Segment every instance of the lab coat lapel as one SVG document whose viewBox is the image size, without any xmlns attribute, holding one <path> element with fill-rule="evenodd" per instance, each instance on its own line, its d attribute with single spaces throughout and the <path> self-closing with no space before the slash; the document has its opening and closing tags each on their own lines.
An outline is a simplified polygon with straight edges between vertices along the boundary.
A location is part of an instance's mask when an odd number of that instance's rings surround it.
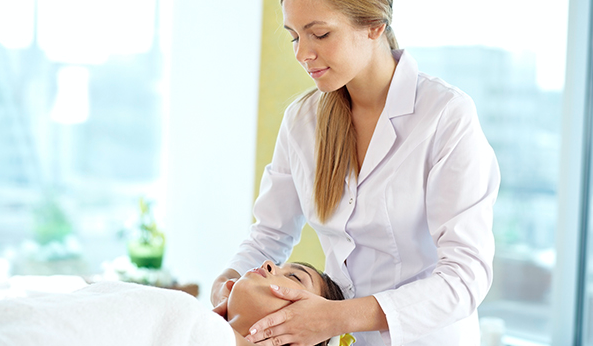
<svg viewBox="0 0 593 346">
<path fill-rule="evenodd" d="M 365 180 L 387 155 L 393 147 L 397 138 L 397 130 L 392 124 L 391 119 L 400 116 L 413 114 L 415 101 L 418 76 L 418 69 L 415 60 L 403 50 L 393 51 L 394 58 L 399 62 L 393 76 L 387 97 L 384 109 L 378 120 L 361 169 L 358 179 L 358 185 L 362 184 Z"/>
<path fill-rule="evenodd" d="M 359 186 L 377 166 L 392 148 L 395 143 L 397 136 L 389 118 L 382 115 L 379 119 L 374 132 L 359 174 L 358 181 Z"/>
</svg>

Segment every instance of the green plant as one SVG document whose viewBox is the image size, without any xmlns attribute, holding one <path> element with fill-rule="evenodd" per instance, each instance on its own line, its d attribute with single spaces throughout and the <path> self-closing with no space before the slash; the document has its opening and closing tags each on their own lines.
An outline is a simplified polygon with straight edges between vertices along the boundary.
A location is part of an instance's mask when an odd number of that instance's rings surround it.
<svg viewBox="0 0 593 346">
<path fill-rule="evenodd" d="M 161 267 L 165 244 L 165 237 L 162 231 L 157 227 L 151 207 L 152 203 L 147 201 L 141 197 L 139 201 L 140 217 L 136 236 L 128 242 L 128 251 L 131 262 L 137 265 L 138 267 L 153 268 L 157 269 Z"/>
<path fill-rule="evenodd" d="M 34 238 L 39 244 L 44 245 L 54 242 L 62 242 L 67 236 L 73 232 L 72 224 L 59 204 L 58 200 L 52 195 L 47 195 L 37 207 L 33 211 L 34 215 L 33 232 Z"/>
<path fill-rule="evenodd" d="M 164 235 L 158 228 L 154 219 L 153 213 L 151 207 L 152 202 L 146 201 L 142 196 L 139 200 L 140 218 L 139 227 L 140 233 L 139 237 L 144 244 L 152 243 L 156 239 L 164 239 Z"/>
</svg>

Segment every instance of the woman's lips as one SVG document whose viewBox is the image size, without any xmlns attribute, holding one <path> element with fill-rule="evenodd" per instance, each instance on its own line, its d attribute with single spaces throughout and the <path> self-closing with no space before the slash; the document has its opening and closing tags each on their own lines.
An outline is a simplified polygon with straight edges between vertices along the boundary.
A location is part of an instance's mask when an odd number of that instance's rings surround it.
<svg viewBox="0 0 593 346">
<path fill-rule="evenodd" d="M 316 79 L 319 78 L 329 70 L 329 66 L 328 68 L 318 69 L 314 69 L 308 70 L 308 72 L 312 78 Z"/>
<path fill-rule="evenodd" d="M 261 268 L 254 268 L 249 271 L 250 272 L 255 273 L 260 275 L 265 278 L 266 276 L 266 272 Z"/>
</svg>

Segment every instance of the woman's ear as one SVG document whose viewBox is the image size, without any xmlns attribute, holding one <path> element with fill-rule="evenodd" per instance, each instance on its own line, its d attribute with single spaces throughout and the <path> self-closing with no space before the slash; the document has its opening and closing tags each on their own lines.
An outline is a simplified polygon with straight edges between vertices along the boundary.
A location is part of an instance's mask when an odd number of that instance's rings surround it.
<svg viewBox="0 0 593 346">
<path fill-rule="evenodd" d="M 384 23 L 378 26 L 372 26 L 368 28 L 368 38 L 372 40 L 378 39 L 382 35 L 386 28 L 386 24 Z"/>
</svg>

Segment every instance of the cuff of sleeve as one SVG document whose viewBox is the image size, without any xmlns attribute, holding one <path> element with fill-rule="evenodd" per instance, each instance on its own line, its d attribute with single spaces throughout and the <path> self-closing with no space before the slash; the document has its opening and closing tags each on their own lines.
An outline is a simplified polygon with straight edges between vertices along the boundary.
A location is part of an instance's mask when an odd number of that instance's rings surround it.
<svg viewBox="0 0 593 346">
<path fill-rule="evenodd" d="M 385 315 L 387 320 L 389 331 L 381 333 L 383 339 L 387 345 L 395 346 L 399 346 L 403 345 L 403 334 L 402 325 L 399 312 L 395 309 L 392 300 L 391 295 L 387 292 L 381 292 L 373 295 L 379 304 Z"/>
<path fill-rule="evenodd" d="M 227 267 L 236 271 L 242 276 L 249 270 L 253 268 L 254 267 L 241 261 L 231 261 L 227 266 Z"/>
<path fill-rule="evenodd" d="M 228 262 L 227 267 L 236 271 L 242 276 L 249 270 L 259 266 L 267 259 L 262 253 L 256 252 L 243 251 L 238 253 Z"/>
</svg>

